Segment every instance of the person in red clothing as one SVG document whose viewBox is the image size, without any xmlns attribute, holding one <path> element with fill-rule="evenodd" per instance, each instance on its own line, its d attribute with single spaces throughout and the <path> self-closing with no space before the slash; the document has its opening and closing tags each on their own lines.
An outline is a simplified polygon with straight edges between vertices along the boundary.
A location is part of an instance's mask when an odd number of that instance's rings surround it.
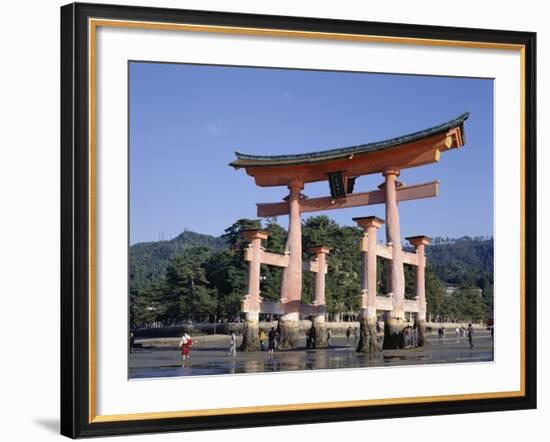
<svg viewBox="0 0 550 442">
<path fill-rule="evenodd" d="M 182 359 L 184 363 L 186 361 L 185 360 L 189 359 L 190 349 L 192 347 L 193 343 L 192 339 L 188 333 L 184 333 L 181 339 L 179 346 L 181 349 Z"/>
</svg>

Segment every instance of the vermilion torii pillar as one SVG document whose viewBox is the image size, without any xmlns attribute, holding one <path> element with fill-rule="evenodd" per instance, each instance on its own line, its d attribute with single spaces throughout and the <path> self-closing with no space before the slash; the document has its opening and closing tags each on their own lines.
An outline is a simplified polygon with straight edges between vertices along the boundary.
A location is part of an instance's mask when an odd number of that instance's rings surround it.
<svg viewBox="0 0 550 442">
<path fill-rule="evenodd" d="M 377 231 L 384 223 L 384 221 L 374 216 L 366 217 L 352 218 L 364 230 L 364 236 L 361 243 L 361 249 L 362 267 L 361 290 L 362 294 L 361 299 L 360 324 L 360 337 L 357 349 L 358 352 L 370 353 L 380 351 L 381 347 L 378 343 L 376 330 L 377 312 L 376 306 L 377 298 Z"/>
<path fill-rule="evenodd" d="M 295 348 L 297 344 L 299 328 L 299 311 L 302 288 L 302 242 L 300 208 L 301 191 L 303 188 L 303 183 L 299 181 L 292 181 L 288 184 L 289 192 L 288 198 L 289 214 L 289 227 L 285 251 L 289 256 L 288 266 L 284 269 L 282 278 L 281 289 L 281 301 L 285 306 L 285 314 L 281 317 L 279 321 L 281 333 L 281 341 L 278 348 L 285 349 Z"/>
<path fill-rule="evenodd" d="M 385 177 L 384 189 L 385 195 L 386 221 L 386 237 L 387 243 L 392 245 L 392 258 L 390 262 L 390 267 L 389 290 L 392 297 L 393 307 L 385 322 L 384 345 L 384 349 L 402 348 L 402 331 L 406 327 L 404 311 L 404 299 L 405 286 L 403 260 L 401 243 L 399 213 L 397 202 L 397 178 L 400 172 L 397 168 L 389 167 L 382 173 Z"/>
<path fill-rule="evenodd" d="M 247 307 L 245 315 L 245 320 L 242 343 L 240 347 L 240 351 L 256 351 L 260 350 L 259 334 L 259 318 L 261 297 L 260 296 L 260 283 L 261 251 L 262 253 L 261 241 L 268 238 L 267 232 L 257 229 L 240 232 L 249 243 L 245 253 L 245 258 L 249 264 L 247 287 L 247 293 L 244 298 L 243 302 Z"/>
<path fill-rule="evenodd" d="M 326 256 L 331 250 L 325 246 L 313 246 L 308 251 L 310 253 L 315 255 L 315 261 L 317 264 L 317 272 L 315 273 L 314 286 L 314 296 L 313 305 L 321 309 L 313 317 L 313 326 L 315 330 L 315 347 L 317 348 L 326 346 L 325 307 L 325 281 L 327 269 Z"/>
<path fill-rule="evenodd" d="M 418 259 L 418 265 L 416 266 L 415 281 L 415 286 L 416 298 L 419 306 L 419 310 L 415 320 L 415 326 L 418 330 L 419 335 L 418 342 L 418 346 L 424 346 L 426 342 L 425 337 L 426 309 L 427 311 L 425 288 L 425 268 L 426 264 L 425 255 L 425 247 L 431 242 L 431 238 L 424 236 L 415 236 L 406 238 L 415 248 Z"/>
</svg>

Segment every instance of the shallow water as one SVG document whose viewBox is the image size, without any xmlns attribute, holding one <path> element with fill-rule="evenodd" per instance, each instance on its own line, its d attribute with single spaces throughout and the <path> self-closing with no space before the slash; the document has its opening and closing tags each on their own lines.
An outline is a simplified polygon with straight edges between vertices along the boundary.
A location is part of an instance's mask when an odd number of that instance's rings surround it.
<svg viewBox="0 0 550 442">
<path fill-rule="evenodd" d="M 179 351 L 171 349 L 138 349 L 130 354 L 130 378 L 139 378 L 216 375 L 242 373 L 276 372 L 302 370 L 395 366 L 426 364 L 478 362 L 493 361 L 493 344 L 490 336 L 479 336 L 474 341 L 475 347 L 471 350 L 466 339 L 454 339 L 440 340 L 436 338 L 429 341 L 430 345 L 422 349 L 400 350 L 388 350 L 376 355 L 368 355 L 357 353 L 341 339 L 334 348 L 310 350 L 302 349 L 290 351 L 276 352 L 272 355 L 267 352 L 239 353 L 235 356 L 228 355 L 226 348 L 194 348 L 189 359 L 183 365 Z"/>
</svg>

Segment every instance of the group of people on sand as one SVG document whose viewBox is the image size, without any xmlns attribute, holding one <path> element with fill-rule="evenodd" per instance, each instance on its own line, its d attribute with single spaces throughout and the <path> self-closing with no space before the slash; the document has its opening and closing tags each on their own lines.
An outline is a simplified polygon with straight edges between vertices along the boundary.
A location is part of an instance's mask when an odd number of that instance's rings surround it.
<svg viewBox="0 0 550 442">
<path fill-rule="evenodd" d="M 467 330 L 464 326 L 460 327 L 457 326 L 455 330 L 455 335 L 457 339 L 466 336 L 466 330 Z"/>
<path fill-rule="evenodd" d="M 352 329 L 351 325 L 346 331 L 346 342 L 348 347 L 351 346 L 351 338 L 353 337 L 354 344 L 354 348 L 356 348 L 358 344 L 358 328 L 356 327 Z"/>
<path fill-rule="evenodd" d="M 271 356 L 276 348 L 278 349 L 281 339 L 281 330 L 271 327 L 267 334 L 264 329 L 259 329 L 259 338 L 261 351 L 267 351 Z M 193 341 L 186 331 L 180 341 L 179 345 L 184 365 L 190 356 L 190 350 L 193 345 Z M 418 333 L 417 329 L 409 327 L 404 334 L 405 344 L 405 348 L 416 347 L 418 344 Z M 470 349 L 473 349 L 473 340 L 474 330 L 471 323 L 467 329 L 464 327 L 456 327 L 455 331 L 457 339 L 467 335 L 469 341 Z M 312 326 L 306 333 L 306 348 L 311 349 L 315 348 L 317 335 L 316 329 Z M 346 337 L 347 345 L 350 346 L 352 336 L 354 341 L 354 345 L 357 346 L 358 336 L 358 329 L 350 327 L 346 331 Z M 237 339 L 234 331 L 230 331 L 230 338 L 229 355 L 236 356 L 237 350 Z M 326 331 L 326 339 L 328 348 L 332 345 L 332 331 L 329 327 Z M 441 326 L 438 330 L 438 335 L 440 339 L 445 339 L 445 328 Z"/>
<path fill-rule="evenodd" d="M 274 350 L 278 348 L 281 338 L 281 333 L 279 328 L 275 329 L 274 327 L 271 327 L 267 334 L 264 329 L 259 329 L 259 335 L 260 347 L 261 351 L 268 351 L 270 355 L 273 354 Z"/>
<path fill-rule="evenodd" d="M 418 346 L 419 340 L 419 336 L 418 329 L 414 327 L 407 327 L 403 330 L 403 334 L 404 348 L 406 349 L 413 348 L 417 348 Z"/>
<path fill-rule="evenodd" d="M 273 355 L 275 349 L 279 347 L 279 344 L 281 340 L 281 333 L 280 328 L 274 329 L 276 328 L 272 327 L 271 328 L 267 336 L 268 340 L 268 354 Z"/>
<path fill-rule="evenodd" d="M 455 335 L 458 343 L 461 337 L 462 338 L 467 336 L 469 344 L 470 349 L 473 349 L 474 345 L 473 343 L 474 329 L 471 322 L 466 329 L 464 326 L 455 328 Z M 445 340 L 445 329 L 443 326 L 438 329 L 438 338 Z"/>
<path fill-rule="evenodd" d="M 258 333 L 261 351 L 268 351 L 271 356 L 275 350 L 279 348 L 279 344 L 281 340 L 281 331 L 273 327 L 266 333 L 264 329 L 260 329 Z M 185 332 L 181 338 L 179 345 L 184 365 L 189 358 L 193 341 L 189 333 Z M 471 349 L 474 348 L 474 329 L 470 323 L 467 328 L 463 327 L 456 327 L 455 331 L 457 339 L 468 336 L 468 341 Z M 405 340 L 405 348 L 417 347 L 418 343 L 418 331 L 412 327 L 404 336 Z M 315 348 L 317 333 L 313 325 L 306 333 L 306 349 Z M 237 356 L 237 337 L 232 330 L 229 335 L 229 355 L 233 356 Z M 358 335 L 357 328 L 348 327 L 346 331 L 346 342 L 349 347 L 353 336 L 354 344 L 357 347 Z M 330 328 L 326 330 L 327 336 L 327 347 L 332 346 L 332 331 Z M 445 327 L 440 327 L 437 331 L 440 339 L 445 339 Z"/>
<path fill-rule="evenodd" d="M 274 350 L 277 348 L 280 341 L 280 331 L 276 329 L 272 326 L 267 335 L 264 329 L 260 329 L 258 334 L 258 338 L 260 343 L 260 348 L 262 352 L 268 350 L 269 354 L 273 354 Z M 228 354 L 232 356 L 236 356 L 237 348 L 237 339 L 234 331 L 230 331 L 230 341 L 229 350 Z"/>
</svg>

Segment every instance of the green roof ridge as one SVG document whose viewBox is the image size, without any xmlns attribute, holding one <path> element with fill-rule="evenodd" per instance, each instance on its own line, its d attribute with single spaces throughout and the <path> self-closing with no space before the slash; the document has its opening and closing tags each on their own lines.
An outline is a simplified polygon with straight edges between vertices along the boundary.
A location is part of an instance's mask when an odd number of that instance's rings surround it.
<svg viewBox="0 0 550 442">
<path fill-rule="evenodd" d="M 426 129 L 390 139 L 365 144 L 313 152 L 296 154 L 276 155 L 260 155 L 248 154 L 236 151 L 234 155 L 238 158 L 229 165 L 234 166 L 246 166 L 248 161 L 269 163 L 272 162 L 287 162 L 304 161 L 337 157 L 353 154 L 360 154 L 380 150 L 391 147 L 394 147 L 428 137 L 455 127 L 462 126 L 464 122 L 470 116 L 469 112 L 465 112 L 452 120 Z"/>
</svg>

